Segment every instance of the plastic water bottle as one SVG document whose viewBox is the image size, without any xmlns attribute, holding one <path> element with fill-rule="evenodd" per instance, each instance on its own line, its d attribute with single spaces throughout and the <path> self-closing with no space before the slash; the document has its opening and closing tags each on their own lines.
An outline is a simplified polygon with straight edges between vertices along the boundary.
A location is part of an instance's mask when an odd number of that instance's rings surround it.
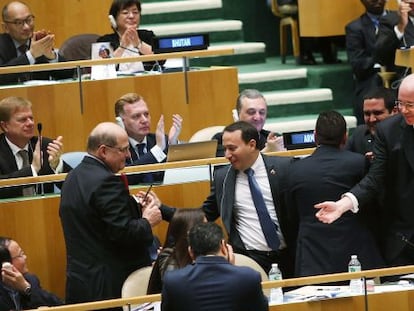
<svg viewBox="0 0 414 311">
<path fill-rule="evenodd" d="M 271 288 L 270 293 L 270 303 L 276 303 L 278 304 L 283 303 L 283 291 L 281 287 L 276 287 L 278 288 Z M 270 271 L 268 276 L 270 281 L 278 280 L 282 280 L 282 275 L 277 263 L 273 263 Z"/>
<path fill-rule="evenodd" d="M 351 293 L 356 294 L 362 294 L 363 290 L 363 282 L 361 278 L 357 278 L 359 279 L 351 279 L 350 281 L 349 288 Z M 351 255 L 351 259 L 348 265 L 348 272 L 360 272 L 361 270 L 361 264 L 358 259 L 356 255 Z"/>
</svg>

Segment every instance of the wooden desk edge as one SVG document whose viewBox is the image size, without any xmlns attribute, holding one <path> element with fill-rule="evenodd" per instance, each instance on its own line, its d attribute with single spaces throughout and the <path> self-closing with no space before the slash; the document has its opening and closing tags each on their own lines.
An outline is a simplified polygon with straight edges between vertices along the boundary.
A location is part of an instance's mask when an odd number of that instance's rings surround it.
<svg viewBox="0 0 414 311">
<path fill-rule="evenodd" d="M 275 281 L 262 282 L 262 288 L 266 289 L 278 286 L 293 286 L 304 285 L 342 280 L 348 280 L 357 277 L 373 277 L 389 275 L 402 274 L 410 273 L 414 272 L 414 265 L 404 266 L 391 268 L 377 269 L 351 273 L 341 273 L 326 275 L 308 277 Z M 131 304 L 140 304 L 148 302 L 152 302 L 161 301 L 161 294 L 151 295 L 107 300 L 91 302 L 53 307 L 41 307 L 37 309 L 31 309 L 34 310 L 42 310 L 65 311 L 77 311 L 96 310 L 114 307 L 119 307 Z"/>
<path fill-rule="evenodd" d="M 137 173 L 149 172 L 177 168 L 208 165 L 224 165 L 229 163 L 223 156 L 219 158 L 214 158 L 191 160 L 186 161 L 168 162 L 153 164 L 125 167 L 120 173 L 132 174 Z M 58 182 L 63 181 L 66 177 L 66 173 L 58 174 L 46 175 L 31 177 L 24 177 L 4 179 L 0 179 L 0 187 L 15 186 L 20 185 L 41 183 L 50 182 Z M 305 149 L 299 149 L 295 150 L 266 153 L 267 155 L 276 156 L 287 156 L 289 157 L 307 155 L 313 152 L 314 148 L 307 148 Z"/>
<path fill-rule="evenodd" d="M 186 57 L 190 58 L 199 57 L 204 57 L 220 55 L 229 55 L 234 54 L 234 49 L 220 49 L 210 48 L 212 49 L 181 52 L 166 53 L 146 55 L 141 55 L 132 57 L 89 60 L 84 60 L 72 61 L 53 63 L 17 66 L 3 67 L 0 68 L 0 74 L 18 73 L 27 71 L 32 72 L 74 68 L 79 67 L 90 67 L 96 65 L 103 65 L 133 62 L 140 62 L 160 60 L 175 58 L 181 58 Z"/>
</svg>

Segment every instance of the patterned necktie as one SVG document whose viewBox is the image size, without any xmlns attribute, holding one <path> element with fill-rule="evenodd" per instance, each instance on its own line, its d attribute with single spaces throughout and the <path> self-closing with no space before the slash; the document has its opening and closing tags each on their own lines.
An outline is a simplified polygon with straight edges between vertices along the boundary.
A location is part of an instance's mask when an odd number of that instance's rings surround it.
<svg viewBox="0 0 414 311">
<path fill-rule="evenodd" d="M 19 150 L 18 153 L 20 156 L 22 160 L 22 168 L 24 168 L 30 166 L 28 151 L 23 149 L 21 150 Z M 24 186 L 22 192 L 24 197 L 25 196 L 33 196 L 35 193 L 35 187 L 31 185 L 29 186 Z"/>
<path fill-rule="evenodd" d="M 143 143 L 140 143 L 136 145 L 136 147 L 138 151 L 139 158 L 141 158 L 145 153 L 144 154 L 145 145 L 147 144 Z"/>
<path fill-rule="evenodd" d="M 152 173 L 143 173 L 142 176 L 142 182 L 145 183 L 151 183 L 154 181 L 154 177 L 153 177 Z M 146 144 L 144 143 L 140 143 L 136 145 L 136 147 L 138 151 L 138 155 L 140 159 L 145 155 L 144 150 L 146 146 Z"/>
<path fill-rule="evenodd" d="M 246 175 L 247 173 L 249 185 L 252 197 L 258 216 L 260 224 L 268 245 L 272 250 L 278 250 L 280 245 L 280 241 L 277 232 L 277 225 L 273 223 L 267 210 L 262 193 L 257 182 L 255 178 L 253 169 L 250 168 L 245 171 Z"/>
<path fill-rule="evenodd" d="M 25 44 L 23 44 L 19 46 L 18 49 L 20 52 L 20 53 L 25 54 L 28 49 L 28 46 Z"/>
<path fill-rule="evenodd" d="M 20 81 L 18 82 L 23 82 L 31 80 L 31 73 L 29 72 L 25 72 L 20 74 L 18 80 Z M 25 54 L 28 49 L 28 46 L 26 44 L 22 44 L 17 48 L 18 50 L 21 54 Z"/>
</svg>

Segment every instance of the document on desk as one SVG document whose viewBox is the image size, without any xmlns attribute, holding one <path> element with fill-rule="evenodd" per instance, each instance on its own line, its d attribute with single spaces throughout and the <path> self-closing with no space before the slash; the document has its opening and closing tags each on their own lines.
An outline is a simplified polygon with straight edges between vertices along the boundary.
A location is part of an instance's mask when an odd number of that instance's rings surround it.
<svg viewBox="0 0 414 311">
<path fill-rule="evenodd" d="M 159 302 L 151 302 L 149 303 L 145 303 L 138 306 L 132 309 L 132 311 L 160 311 L 161 309 L 161 303 Z"/>
<path fill-rule="evenodd" d="M 349 286 L 306 286 L 287 292 L 284 294 L 286 302 L 314 301 L 318 301 L 321 300 L 334 298 L 339 297 L 349 296 Z"/>
</svg>

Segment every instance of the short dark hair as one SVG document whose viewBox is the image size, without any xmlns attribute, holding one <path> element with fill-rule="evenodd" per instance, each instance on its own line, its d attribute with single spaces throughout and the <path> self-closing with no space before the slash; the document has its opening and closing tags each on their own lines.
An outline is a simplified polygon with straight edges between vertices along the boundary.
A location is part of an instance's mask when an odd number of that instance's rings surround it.
<svg viewBox="0 0 414 311">
<path fill-rule="evenodd" d="M 111 15 L 115 18 L 116 18 L 120 11 L 128 7 L 135 5 L 137 6 L 139 12 L 141 12 L 141 2 L 138 0 L 114 0 L 112 3 L 112 4 L 109 11 L 109 15 Z"/>
<path fill-rule="evenodd" d="M 229 125 L 224 128 L 223 133 L 226 132 L 234 132 L 238 130 L 242 131 L 241 132 L 241 137 L 243 141 L 247 144 L 252 139 L 256 141 L 256 149 L 260 149 L 259 142 L 259 134 L 257 130 L 254 126 L 249 123 L 245 121 L 238 121 Z"/>
<path fill-rule="evenodd" d="M 266 100 L 261 92 L 256 89 L 246 89 L 242 91 L 241 91 L 237 98 L 236 103 L 236 109 L 238 114 L 240 114 L 241 109 L 242 105 L 242 100 L 245 98 L 253 99 L 262 98 L 265 102 L 267 105 Z"/>
<path fill-rule="evenodd" d="M 197 224 L 190 229 L 188 236 L 188 241 L 193 253 L 195 257 L 216 254 L 220 249 L 221 242 L 224 238 L 224 234 L 220 226 L 213 222 L 208 222 L 206 223 L 201 223 Z"/>
<path fill-rule="evenodd" d="M 377 88 L 372 88 L 368 91 L 364 97 L 364 100 L 369 99 L 383 99 L 384 101 L 385 108 L 387 109 L 389 113 L 391 113 L 395 106 L 396 95 L 394 90 L 388 88 L 382 87 L 375 87 Z"/>
<path fill-rule="evenodd" d="M 2 264 L 4 262 L 11 262 L 12 260 L 10 253 L 8 249 L 11 239 L 7 237 L 0 237 L 0 264 Z"/>
<path fill-rule="evenodd" d="M 316 124 L 315 131 L 316 129 L 316 143 L 323 145 L 330 145 L 339 147 L 343 140 L 344 136 L 346 132 L 346 122 L 343 116 L 339 112 L 335 111 L 327 111 L 319 114 Z"/>
</svg>

